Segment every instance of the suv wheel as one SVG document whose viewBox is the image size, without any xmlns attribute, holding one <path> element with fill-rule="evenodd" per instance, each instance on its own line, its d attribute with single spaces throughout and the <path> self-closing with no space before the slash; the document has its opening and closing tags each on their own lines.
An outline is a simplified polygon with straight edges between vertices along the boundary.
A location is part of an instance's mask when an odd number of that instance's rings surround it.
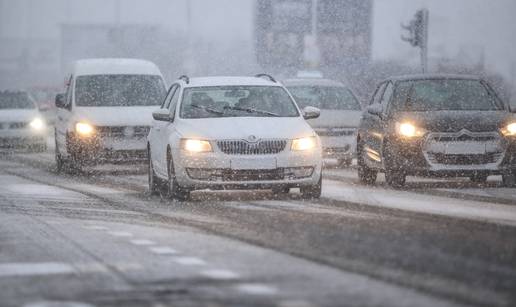
<svg viewBox="0 0 516 307">
<path fill-rule="evenodd" d="M 171 199 L 175 199 L 181 201 L 187 201 L 190 197 L 190 191 L 179 186 L 176 179 L 175 174 L 173 162 L 171 157 L 169 158 L 167 189 L 167 197 Z"/>
<path fill-rule="evenodd" d="M 55 131 L 55 148 L 54 153 L 55 151 L 56 170 L 59 173 L 63 171 L 65 167 L 65 161 L 59 152 L 59 149 L 57 141 L 57 134 Z"/>
<path fill-rule="evenodd" d="M 272 190 L 273 194 L 277 194 L 279 195 L 284 194 L 288 194 L 290 192 L 290 188 L 288 187 L 273 187 Z"/>
<path fill-rule="evenodd" d="M 300 191 L 303 199 L 313 199 L 320 198 L 322 190 L 322 173 L 317 184 L 300 188 Z"/>
<path fill-rule="evenodd" d="M 357 151 L 357 157 L 358 173 L 359 181 L 364 184 L 370 185 L 374 184 L 377 178 L 377 171 L 369 168 L 365 163 L 363 156 L 362 150 L 362 146 L 359 144 Z"/>
<path fill-rule="evenodd" d="M 470 175 L 470 180 L 475 183 L 486 183 L 488 176 L 489 175 L 483 174 L 475 174 L 471 176 Z"/>
<path fill-rule="evenodd" d="M 148 150 L 148 178 L 149 190 L 151 195 L 158 195 L 160 191 L 160 189 L 159 180 L 155 174 L 154 170 L 150 153 L 150 150 Z"/>
<path fill-rule="evenodd" d="M 503 184 L 505 187 L 509 187 L 511 188 L 516 187 L 516 172 L 512 172 L 514 173 L 506 174 L 502 175 L 502 180 Z"/>
</svg>

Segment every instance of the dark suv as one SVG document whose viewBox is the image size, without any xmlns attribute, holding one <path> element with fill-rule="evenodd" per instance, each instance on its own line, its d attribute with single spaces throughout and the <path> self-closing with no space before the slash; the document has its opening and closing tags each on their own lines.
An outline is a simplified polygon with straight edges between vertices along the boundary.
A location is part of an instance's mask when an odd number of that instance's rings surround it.
<svg viewBox="0 0 516 307">
<path fill-rule="evenodd" d="M 516 186 L 516 118 L 485 81 L 476 77 L 456 75 L 414 75 L 388 79 L 378 86 L 360 122 L 357 141 L 358 173 L 360 181 L 367 184 L 375 183 L 378 171 L 384 172 L 388 184 L 395 187 L 403 186 L 407 175 L 468 177 L 475 182 L 485 182 L 488 176 L 498 174 L 502 175 L 504 186 Z"/>
</svg>

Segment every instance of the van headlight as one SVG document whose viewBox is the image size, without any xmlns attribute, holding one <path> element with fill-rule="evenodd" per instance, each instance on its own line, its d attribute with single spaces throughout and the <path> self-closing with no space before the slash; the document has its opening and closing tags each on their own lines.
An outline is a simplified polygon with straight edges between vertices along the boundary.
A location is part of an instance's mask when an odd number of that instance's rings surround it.
<svg viewBox="0 0 516 307">
<path fill-rule="evenodd" d="M 425 136 L 424 135 L 426 132 L 426 130 L 418 127 L 411 123 L 407 122 L 399 122 L 395 124 L 396 133 L 399 135 L 403 137 L 409 138 Z"/>
<path fill-rule="evenodd" d="M 311 137 L 306 137 L 295 139 L 294 138 L 292 142 L 291 149 L 293 151 L 303 151 L 313 149 L 316 147 L 317 143 L 316 137 L 314 136 L 309 136 Z"/>
<path fill-rule="evenodd" d="M 44 121 L 40 118 L 34 118 L 29 124 L 30 127 L 35 130 L 42 130 L 45 126 L 45 125 Z"/>
<path fill-rule="evenodd" d="M 77 133 L 78 134 L 82 136 L 91 136 L 94 132 L 94 127 L 90 124 L 83 122 L 77 122 L 75 126 L 75 130 Z"/>
<path fill-rule="evenodd" d="M 181 148 L 185 150 L 193 153 L 206 152 L 211 152 L 212 148 L 210 142 L 205 140 L 191 139 L 182 139 L 181 142 Z"/>
<path fill-rule="evenodd" d="M 501 131 L 504 136 L 516 136 L 516 122 L 512 122 L 514 123 L 511 123 L 502 128 Z"/>
</svg>

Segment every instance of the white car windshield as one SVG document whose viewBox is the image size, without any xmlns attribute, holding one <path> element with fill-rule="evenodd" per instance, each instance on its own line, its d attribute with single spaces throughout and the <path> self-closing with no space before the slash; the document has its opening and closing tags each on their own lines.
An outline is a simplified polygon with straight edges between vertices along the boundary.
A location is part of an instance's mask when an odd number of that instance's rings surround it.
<svg viewBox="0 0 516 307">
<path fill-rule="evenodd" d="M 160 105 L 166 93 L 164 85 L 161 77 L 153 75 L 89 75 L 87 76 L 79 76 L 76 80 L 76 106 L 83 106 L 96 107 L 103 106 L 149 106 Z"/>
<path fill-rule="evenodd" d="M 35 105 L 29 97 L 27 93 L 23 92 L 14 92 L 16 93 L 8 92 L 0 92 L 0 109 L 34 109 Z"/>
<path fill-rule="evenodd" d="M 296 101 L 301 108 L 308 106 L 317 107 L 321 109 L 338 110 L 361 110 L 359 102 L 349 89 L 342 87 L 314 86 L 293 86 L 288 88 Z"/>
<path fill-rule="evenodd" d="M 216 87 L 201 87 L 187 88 L 184 90 L 180 116 L 184 118 L 234 117 L 298 117 L 299 113 L 293 101 L 286 91 L 282 87 L 264 86 L 218 86 Z"/>
</svg>

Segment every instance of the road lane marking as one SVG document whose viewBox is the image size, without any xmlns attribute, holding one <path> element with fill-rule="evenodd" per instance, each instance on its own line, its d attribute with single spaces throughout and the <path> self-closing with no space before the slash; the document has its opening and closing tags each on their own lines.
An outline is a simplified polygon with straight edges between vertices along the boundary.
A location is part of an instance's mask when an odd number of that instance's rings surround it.
<svg viewBox="0 0 516 307">
<path fill-rule="evenodd" d="M 190 265 L 192 266 L 199 265 L 197 266 L 206 265 L 206 262 L 203 260 L 199 258 L 193 257 L 176 257 L 172 259 L 175 262 L 182 265 Z"/>
<path fill-rule="evenodd" d="M 85 225 L 87 226 L 83 226 L 83 228 L 93 230 L 108 230 L 108 228 L 104 226 L 92 225 Z"/>
<path fill-rule="evenodd" d="M 238 274 L 228 270 L 216 269 L 212 269 L 214 270 L 209 270 L 203 271 L 200 273 L 201 275 L 212 279 L 225 280 L 237 279 L 239 276 Z"/>
<path fill-rule="evenodd" d="M 157 254 L 163 255 L 172 254 L 177 254 L 177 251 L 169 247 L 163 246 L 158 246 L 156 247 L 150 247 L 149 250 L 154 253 Z"/>
<path fill-rule="evenodd" d="M 315 307 L 314 305 L 306 301 L 300 300 L 286 300 L 278 303 L 278 307 Z"/>
<path fill-rule="evenodd" d="M 132 239 L 134 240 L 130 240 L 130 243 L 134 245 L 141 246 L 148 246 L 157 244 L 153 241 L 144 239 Z"/>
<path fill-rule="evenodd" d="M 33 302 L 23 305 L 23 307 L 94 307 L 94 305 L 89 304 L 81 302 L 65 301 L 40 301 L 38 302 Z"/>
<path fill-rule="evenodd" d="M 107 232 L 111 235 L 117 237 L 132 237 L 133 235 L 132 233 L 123 231 L 109 231 L 111 232 Z"/>
<path fill-rule="evenodd" d="M 70 265 L 65 263 L 53 262 L 42 262 L 40 263 L 8 263 L 0 264 L 0 277 L 23 276 L 43 275 L 60 274 L 67 274 L 74 273 L 74 268 Z"/>
<path fill-rule="evenodd" d="M 248 283 L 246 284 L 241 284 L 236 287 L 238 291 L 248 294 L 255 295 L 273 295 L 277 293 L 277 289 L 271 286 L 265 285 L 267 284 L 253 283 Z"/>
</svg>

